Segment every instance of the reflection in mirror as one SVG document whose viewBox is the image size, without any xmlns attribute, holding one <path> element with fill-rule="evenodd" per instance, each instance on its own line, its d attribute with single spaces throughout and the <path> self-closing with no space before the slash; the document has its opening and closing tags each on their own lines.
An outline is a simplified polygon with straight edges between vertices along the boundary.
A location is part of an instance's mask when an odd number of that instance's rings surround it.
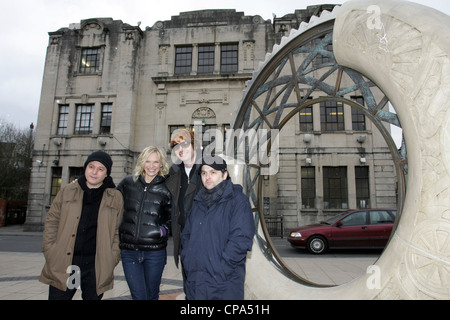
<svg viewBox="0 0 450 320">
<path fill-rule="evenodd" d="M 261 194 L 263 201 L 263 213 L 266 229 L 274 249 L 285 265 L 300 278 L 322 285 L 339 285 L 350 281 L 366 273 L 368 267 L 374 264 L 379 257 L 393 229 L 394 219 L 390 225 L 381 224 L 384 234 L 379 229 L 376 235 L 372 229 L 378 227 L 371 224 L 369 208 L 386 208 L 391 209 L 387 215 L 397 209 L 398 190 L 395 165 L 388 147 L 383 137 L 374 125 L 367 120 L 363 132 L 366 137 L 363 148 L 358 140 L 362 132 L 349 133 L 350 131 L 315 134 L 307 146 L 302 146 L 303 140 L 297 141 L 298 148 L 294 151 L 295 144 L 286 133 L 292 120 L 281 130 L 280 161 L 279 170 L 276 175 L 262 177 Z M 369 239 L 369 234 L 386 238 L 383 244 L 373 245 L 375 239 Z M 346 233 L 339 239 L 333 238 L 332 227 Z M 351 215 L 343 218 L 351 210 L 362 210 Z M 364 152 L 365 163 L 361 163 L 361 152 Z M 305 159 L 312 159 L 310 164 Z M 329 141 L 326 145 L 319 143 Z"/>
</svg>

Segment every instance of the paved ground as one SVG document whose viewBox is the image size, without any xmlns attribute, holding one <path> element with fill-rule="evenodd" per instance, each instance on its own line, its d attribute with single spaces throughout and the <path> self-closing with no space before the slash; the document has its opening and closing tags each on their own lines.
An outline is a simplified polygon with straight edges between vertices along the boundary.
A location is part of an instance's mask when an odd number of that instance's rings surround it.
<svg viewBox="0 0 450 320">
<path fill-rule="evenodd" d="M 287 266 L 299 276 L 316 284 L 329 285 L 340 285 L 348 282 L 366 273 L 369 266 L 374 264 L 381 254 L 382 250 L 334 250 L 321 255 L 312 255 L 305 250 L 293 248 L 285 239 L 278 239 L 272 240 L 279 254 Z"/>
<path fill-rule="evenodd" d="M 38 281 L 39 276 L 44 263 L 44 257 L 38 250 L 42 242 L 42 233 L 35 233 L 23 232 L 21 226 L 0 227 L 0 300 L 46 300 L 48 296 L 48 286 Z M 314 256 L 304 251 L 292 248 L 285 239 L 274 239 L 273 241 L 286 264 L 296 273 L 307 280 L 320 284 L 339 285 L 350 281 L 366 272 L 368 266 L 374 263 L 380 255 L 380 251 L 367 252 L 341 251 L 332 252 L 318 256 Z M 173 250 L 171 241 L 169 241 L 167 264 L 163 273 L 160 295 L 160 300 L 184 299 L 181 272 L 175 266 L 172 254 Z M 115 278 L 114 289 L 106 292 L 103 299 L 123 300 L 131 298 L 124 275 L 121 263 L 115 268 Z M 74 299 L 81 299 L 79 291 Z"/>
</svg>

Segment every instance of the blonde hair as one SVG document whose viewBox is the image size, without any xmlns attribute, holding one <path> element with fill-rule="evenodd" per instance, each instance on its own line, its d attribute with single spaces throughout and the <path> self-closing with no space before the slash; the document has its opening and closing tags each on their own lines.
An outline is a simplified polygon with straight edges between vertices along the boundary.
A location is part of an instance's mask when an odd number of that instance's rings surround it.
<svg viewBox="0 0 450 320">
<path fill-rule="evenodd" d="M 157 175 L 163 176 L 167 175 L 169 172 L 169 167 L 164 150 L 158 147 L 153 146 L 149 146 L 144 149 L 139 156 L 134 170 L 133 179 L 136 182 L 141 174 L 143 174 L 144 170 L 144 166 L 146 161 L 150 155 L 150 154 L 155 153 L 157 154 L 159 159 L 161 162 L 162 166 L 159 171 Z"/>
</svg>

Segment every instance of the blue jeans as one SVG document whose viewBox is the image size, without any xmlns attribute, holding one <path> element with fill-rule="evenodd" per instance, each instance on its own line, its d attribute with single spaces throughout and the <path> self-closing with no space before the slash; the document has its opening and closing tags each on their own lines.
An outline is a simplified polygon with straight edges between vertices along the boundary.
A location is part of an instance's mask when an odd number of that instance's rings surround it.
<svg viewBox="0 0 450 320">
<path fill-rule="evenodd" d="M 166 249 L 165 248 L 161 250 L 148 251 L 121 250 L 121 256 L 124 273 L 133 300 L 158 300 L 162 275 L 167 259 Z"/>
</svg>

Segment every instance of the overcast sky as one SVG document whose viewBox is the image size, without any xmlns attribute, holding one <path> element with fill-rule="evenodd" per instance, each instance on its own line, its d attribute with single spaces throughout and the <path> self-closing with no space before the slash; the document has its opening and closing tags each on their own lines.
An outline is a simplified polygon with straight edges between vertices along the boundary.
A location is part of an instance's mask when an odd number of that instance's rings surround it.
<svg viewBox="0 0 450 320">
<path fill-rule="evenodd" d="M 84 19 L 100 17 L 110 17 L 116 20 L 120 20 L 131 25 L 137 25 L 139 20 L 144 31 L 146 26 L 152 26 L 158 20 L 170 20 L 171 16 L 175 16 L 182 12 L 206 9 L 235 9 L 243 12 L 247 15 L 259 15 L 266 19 L 272 19 L 272 13 L 279 17 L 314 4 L 331 3 L 342 3 L 346 1 L 286 0 L 236 0 L 228 1 L 207 0 L 175 0 L 161 1 L 139 0 L 1 0 L 2 6 L 0 13 L 0 36 L 1 42 L 0 63 L 0 118 L 13 123 L 19 128 L 28 128 L 32 121 L 36 126 L 38 112 L 46 50 L 48 43 L 48 32 L 55 31 L 72 23 L 78 23 Z M 450 15 L 450 2 L 439 0 L 415 0 L 415 2 L 432 7 Z"/>
</svg>

